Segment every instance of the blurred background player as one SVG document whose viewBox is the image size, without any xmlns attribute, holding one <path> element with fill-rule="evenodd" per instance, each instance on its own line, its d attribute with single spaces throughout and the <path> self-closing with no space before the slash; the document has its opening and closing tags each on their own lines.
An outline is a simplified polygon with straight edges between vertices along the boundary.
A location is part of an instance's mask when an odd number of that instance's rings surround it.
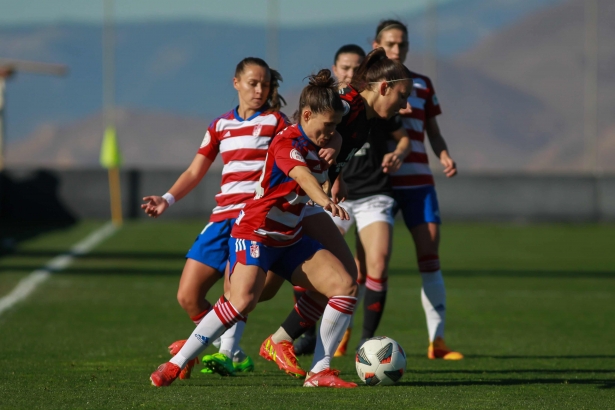
<svg viewBox="0 0 615 410">
<path fill-rule="evenodd" d="M 436 117 L 441 111 L 432 82 L 427 76 L 412 72 L 413 82 L 413 89 L 406 108 L 400 111 L 403 123 L 411 140 L 411 153 L 404 161 L 400 169 L 391 176 L 391 182 L 397 206 L 395 213 L 401 210 L 405 223 L 413 238 L 422 282 L 421 298 L 426 317 L 429 336 L 428 358 L 432 359 L 441 358 L 451 360 L 463 359 L 463 355 L 448 348 L 444 341 L 444 331 L 446 315 L 446 293 L 439 260 L 439 226 L 441 222 L 433 177 L 429 165 L 424 142 L 426 133 L 432 148 L 444 168 L 444 174 L 450 178 L 457 174 L 456 164 L 449 155 L 446 143 L 440 132 Z M 405 62 L 409 48 L 407 27 L 398 20 L 383 20 L 377 27 L 373 48 L 382 47 L 390 59 Z"/>
<path fill-rule="evenodd" d="M 329 180 L 334 182 L 331 191 L 331 196 L 335 203 L 347 197 L 346 188 L 342 176 L 342 171 L 346 164 L 367 140 L 371 129 L 375 124 L 377 119 L 389 119 L 405 106 L 412 89 L 412 81 L 409 70 L 398 61 L 389 59 L 383 49 L 376 49 L 368 54 L 355 74 L 350 86 L 340 91 L 340 95 L 346 107 L 346 111 L 342 121 L 336 128 L 342 139 L 342 145 L 335 165 L 329 169 Z M 302 371 L 296 359 L 292 342 L 298 339 L 307 329 L 315 324 L 321 315 L 323 307 L 320 297 L 306 292 L 296 303 L 294 308 L 281 325 L 279 329 L 262 344 L 260 355 L 268 360 L 284 358 L 276 361 L 280 369 L 290 374 Z M 326 249 L 330 250 L 335 254 L 350 254 L 349 265 L 339 258 L 348 271 L 354 269 L 356 281 L 356 265 L 354 258 L 342 236 L 330 217 L 318 206 L 309 206 L 305 208 L 306 214 L 305 234 L 319 240 L 322 236 L 331 247 L 324 244 Z M 307 223 L 309 218 L 314 218 L 314 222 Z"/>
<path fill-rule="evenodd" d="M 162 365 L 151 376 L 152 383 L 158 387 L 170 385 L 178 376 L 181 369 L 213 340 L 236 323 L 245 319 L 246 315 L 255 308 L 266 282 L 266 272 L 270 270 L 293 283 L 321 293 L 328 298 L 312 367 L 305 380 L 304 387 L 321 387 L 352 388 L 358 385 L 338 378 L 339 372 L 330 368 L 330 360 L 347 326 L 356 303 L 356 283 L 337 258 L 316 241 L 304 235 L 302 231 L 303 208 L 310 199 L 332 213 L 346 219 L 348 215 L 343 208 L 332 201 L 321 187 L 328 176 L 317 153 L 333 136 L 345 110 L 337 91 L 337 86 L 328 69 L 310 77 L 309 85 L 304 88 L 300 97 L 299 123 L 287 128 L 273 140 L 268 150 L 266 162 L 253 200 L 247 202 L 234 224 L 229 242 L 231 275 L 229 299 L 222 297 L 200 323 L 179 352 L 168 362 Z"/>
<path fill-rule="evenodd" d="M 157 217 L 163 214 L 168 207 L 185 196 L 198 185 L 220 152 L 224 165 L 222 173 L 221 190 L 216 196 L 217 205 L 213 210 L 209 222 L 198 236 L 186 256 L 186 262 L 181 276 L 177 297 L 179 303 L 197 326 L 212 306 L 206 298 L 207 292 L 224 274 L 228 258 L 228 241 L 233 224 L 247 200 L 252 198 L 264 165 L 266 155 L 271 139 L 288 125 L 286 117 L 279 111 L 285 100 L 277 93 L 281 76 L 261 59 L 249 57 L 244 59 L 237 65 L 233 82 L 238 95 L 239 105 L 215 120 L 209 126 L 198 152 L 190 165 L 164 196 L 146 196 L 142 207 L 149 216 Z M 205 357 L 209 363 L 204 363 L 228 373 L 253 370 L 253 360 L 242 352 L 238 344 L 246 322 L 238 322 L 221 337 L 220 352 Z M 195 359 L 184 368 L 181 378 L 189 378 Z M 183 346 L 183 340 L 172 344 L 169 348 L 173 355 Z"/>
<path fill-rule="evenodd" d="M 334 59 L 334 63 L 332 66 L 332 71 L 338 82 L 340 89 L 347 87 L 350 83 L 356 70 L 358 69 L 366 55 L 364 51 L 359 45 L 352 44 L 341 46 L 336 53 Z"/>
</svg>

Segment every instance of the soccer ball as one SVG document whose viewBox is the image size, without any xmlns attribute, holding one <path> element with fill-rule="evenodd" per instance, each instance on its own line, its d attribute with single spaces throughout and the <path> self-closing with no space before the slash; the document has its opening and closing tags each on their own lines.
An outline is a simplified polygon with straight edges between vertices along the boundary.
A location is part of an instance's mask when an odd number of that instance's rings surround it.
<svg viewBox="0 0 615 410">
<path fill-rule="evenodd" d="M 370 386 L 383 385 L 393 385 L 403 376 L 406 366 L 406 354 L 400 345 L 395 341 L 388 337 L 376 337 L 366 340 L 360 347 L 356 355 L 356 369 L 359 377 L 365 384 Z"/>
</svg>

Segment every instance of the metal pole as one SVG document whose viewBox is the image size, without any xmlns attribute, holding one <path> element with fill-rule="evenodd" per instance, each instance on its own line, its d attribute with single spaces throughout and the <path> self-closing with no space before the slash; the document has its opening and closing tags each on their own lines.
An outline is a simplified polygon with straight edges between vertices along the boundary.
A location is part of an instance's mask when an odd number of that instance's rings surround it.
<svg viewBox="0 0 615 410">
<path fill-rule="evenodd" d="M 278 35 L 279 13 L 279 0 L 268 0 L 267 7 L 268 18 L 267 31 L 267 43 L 266 50 L 267 62 L 270 67 L 277 69 L 279 69 L 278 62 L 279 55 L 278 52 L 279 40 Z"/>
<path fill-rule="evenodd" d="M 6 82 L 4 77 L 0 75 L 0 171 L 4 170 L 4 146 L 5 124 L 5 92 Z"/>
<path fill-rule="evenodd" d="M 438 36 L 438 27 L 437 0 L 427 0 L 426 9 L 426 22 L 427 26 L 426 35 L 426 55 L 424 63 L 424 71 L 432 80 L 435 84 L 437 77 L 437 50 L 438 46 L 437 42 Z"/>
<path fill-rule="evenodd" d="M 599 156 L 597 121 L 597 100 L 598 84 L 597 77 L 598 55 L 598 35 L 597 31 L 598 9 L 597 0 L 585 0 L 585 43 L 584 96 L 584 135 L 586 146 L 586 165 L 589 171 L 596 176 L 600 169 L 598 154 Z"/>
</svg>

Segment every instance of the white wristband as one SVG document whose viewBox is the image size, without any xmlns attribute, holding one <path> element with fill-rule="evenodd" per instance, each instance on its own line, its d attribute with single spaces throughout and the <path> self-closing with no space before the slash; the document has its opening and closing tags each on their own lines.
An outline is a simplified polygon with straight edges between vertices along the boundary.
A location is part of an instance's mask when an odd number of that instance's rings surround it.
<svg viewBox="0 0 615 410">
<path fill-rule="evenodd" d="M 172 194 L 167 192 L 161 197 L 164 198 L 166 200 L 170 208 L 175 202 L 175 198 Z"/>
</svg>

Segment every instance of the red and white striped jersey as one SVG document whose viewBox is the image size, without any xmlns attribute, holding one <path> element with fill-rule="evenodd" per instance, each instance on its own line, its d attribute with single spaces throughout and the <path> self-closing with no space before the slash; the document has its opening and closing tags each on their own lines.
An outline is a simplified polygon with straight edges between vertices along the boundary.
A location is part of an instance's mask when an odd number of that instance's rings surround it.
<svg viewBox="0 0 615 410">
<path fill-rule="evenodd" d="M 248 199 L 253 198 L 258 181 L 261 175 L 270 141 L 278 133 L 288 126 L 289 122 L 285 115 L 279 112 L 258 112 L 246 119 L 241 118 L 235 109 L 214 120 L 208 128 L 198 152 L 213 161 L 220 152 L 224 165 L 222 172 L 221 190 L 215 197 L 217 205 L 213 210 L 210 218 L 210 222 L 216 222 L 231 218 L 236 218 Z"/>
<path fill-rule="evenodd" d="M 412 109 L 412 113 L 401 116 L 404 127 L 407 131 L 411 141 L 411 154 L 407 156 L 399 170 L 390 176 L 393 189 L 406 189 L 429 185 L 434 185 L 433 175 L 429 167 L 428 158 L 425 145 L 425 138 L 426 120 L 442 113 L 431 80 L 426 76 L 412 72 L 413 80 L 413 89 L 408 101 Z M 394 150 L 395 144 L 390 142 Z"/>
<path fill-rule="evenodd" d="M 257 194 L 253 199 L 248 201 L 241 214 L 237 219 L 231 233 L 232 238 L 258 241 L 267 246 L 281 247 L 292 245 L 301 239 L 303 212 L 305 205 L 310 199 L 297 182 L 288 176 L 292 169 L 298 166 L 308 167 L 312 174 L 320 184 L 324 183 L 327 177 L 327 172 L 323 170 L 323 165 L 318 155 L 319 147 L 312 143 L 299 125 L 295 124 L 287 128 L 274 138 L 268 150 L 266 162 L 257 190 Z"/>
</svg>

